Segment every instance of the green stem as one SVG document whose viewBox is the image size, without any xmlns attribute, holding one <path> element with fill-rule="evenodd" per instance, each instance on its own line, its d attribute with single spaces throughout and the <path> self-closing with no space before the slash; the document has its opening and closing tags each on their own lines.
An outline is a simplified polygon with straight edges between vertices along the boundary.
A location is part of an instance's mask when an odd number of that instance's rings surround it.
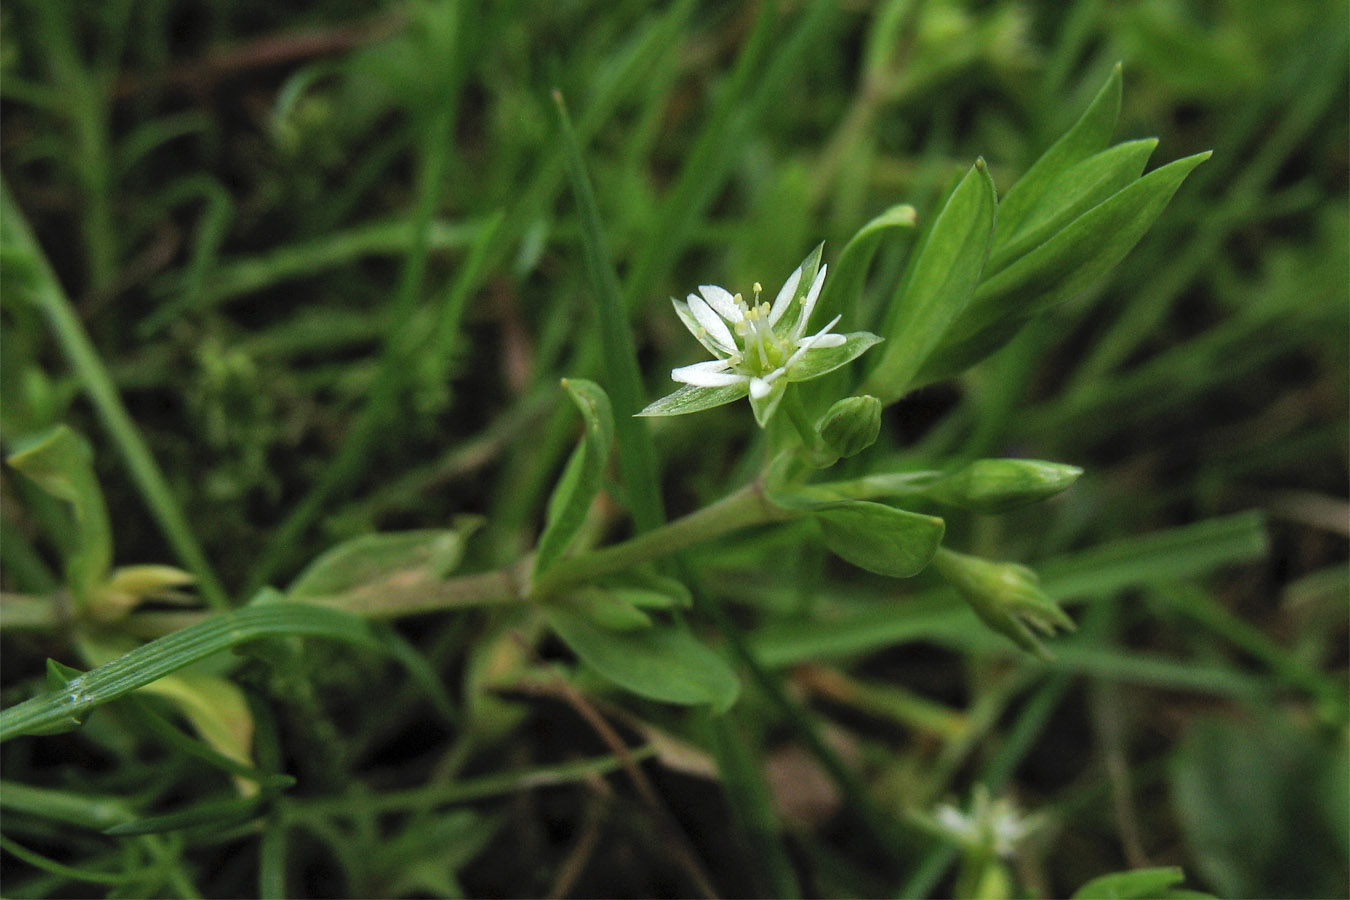
<svg viewBox="0 0 1350 900">
<path fill-rule="evenodd" d="M 672 554 L 701 542 L 708 541 L 745 527 L 793 518 L 801 514 L 777 507 L 764 496 L 761 483 L 757 480 L 721 500 L 665 525 L 621 543 L 559 562 L 533 587 L 532 596 L 538 598 L 550 596 L 565 587 L 626 569 L 641 563 Z"/>
</svg>

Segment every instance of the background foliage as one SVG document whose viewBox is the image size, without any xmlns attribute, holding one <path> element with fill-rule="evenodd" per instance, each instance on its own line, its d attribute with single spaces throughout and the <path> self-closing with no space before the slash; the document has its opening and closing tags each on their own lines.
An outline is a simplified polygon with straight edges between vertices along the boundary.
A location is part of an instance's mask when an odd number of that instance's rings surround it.
<svg viewBox="0 0 1350 900">
<path fill-rule="evenodd" d="M 88 437 L 116 563 L 172 563 L 197 573 L 201 599 L 219 607 L 285 585 L 334 543 L 376 531 L 454 528 L 441 553 L 467 572 L 507 565 L 534 546 L 580 425 L 559 377 L 607 380 L 607 358 L 550 89 L 570 106 L 651 398 L 669 391 L 668 370 L 698 357 L 667 303 L 699 283 L 776 285 L 821 238 L 829 261 L 868 219 L 897 203 L 914 204 L 921 229 L 978 155 L 1001 192 L 1077 117 L 1118 60 L 1126 67 L 1119 140 L 1158 136 L 1160 160 L 1214 150 L 1123 264 L 969 373 L 930 385 L 887 410 L 872 466 L 1001 455 L 1072 462 L 1087 474 L 1057 501 L 1004 516 L 949 519 L 961 548 L 1031 564 L 1081 623 L 1047 666 L 976 628 L 930 575 L 895 583 L 843 566 L 797 526 L 752 531 L 685 555 L 695 594 L 716 597 L 766 675 L 744 678 L 733 722 L 612 692 L 526 618 L 492 609 L 438 613 L 359 630 L 252 608 L 229 626 L 268 638 L 210 660 L 155 696 L 117 701 L 66 733 L 3 745 L 6 896 L 690 895 L 711 886 L 724 895 L 924 896 L 952 891 L 954 849 L 924 831 L 921 814 L 982 784 L 1045 817 L 1015 866 L 1027 892 L 1062 897 L 1103 872 L 1180 864 L 1192 886 L 1227 896 L 1345 896 L 1347 835 L 1346 650 L 1347 68 L 1345 3 L 1196 0 L 723 4 L 410 2 L 397 4 L 15 0 L 3 9 L 0 158 L 6 185 L 0 424 L 7 457 L 61 422 Z M 47 657 L 81 668 L 126 649 L 127 631 L 71 630 L 42 598 L 107 564 L 62 552 L 85 535 L 33 479 L 3 470 L 4 707 L 43 691 Z M 671 515 L 710 503 L 754 474 L 760 455 L 744 403 L 650 425 Z M 74 326 L 21 299 L 46 270 L 14 234 L 27 223 L 78 315 Z M 884 242 L 862 303 L 877 309 L 915 244 L 906 234 Z M 630 527 L 614 486 L 584 525 L 591 542 L 624 536 Z M 164 606 L 134 617 L 149 636 L 183 612 Z"/>
</svg>

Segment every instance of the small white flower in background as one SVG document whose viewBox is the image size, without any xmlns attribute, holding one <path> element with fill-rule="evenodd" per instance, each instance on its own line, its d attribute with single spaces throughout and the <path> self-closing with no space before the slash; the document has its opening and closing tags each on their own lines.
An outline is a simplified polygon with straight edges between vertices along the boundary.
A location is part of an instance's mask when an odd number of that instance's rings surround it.
<svg viewBox="0 0 1350 900">
<path fill-rule="evenodd" d="M 868 333 L 838 334 L 831 331 L 841 318 L 837 315 L 814 334 L 806 335 L 808 322 L 820 297 L 827 269 L 819 264 L 822 246 L 818 246 L 786 281 L 771 304 L 760 301 L 761 285 L 755 283 L 753 302 L 716 285 L 702 285 L 683 302 L 672 298 L 676 313 L 699 342 L 717 358 L 672 370 L 671 377 L 687 386 L 648 406 L 638 415 L 651 416 L 683 414 L 728 403 L 749 395 L 757 421 L 763 427 L 776 409 L 788 384 L 813 378 L 847 364 L 881 339 Z"/>
<path fill-rule="evenodd" d="M 992 853 L 1004 859 L 1012 857 L 1017 844 L 1040 824 L 1035 816 L 1023 816 L 1013 801 L 1006 797 L 992 799 L 983 785 L 977 785 L 973 792 L 971 810 L 967 813 L 950 804 L 944 804 L 934 809 L 933 820 L 946 835 L 967 850 L 979 853 Z"/>
</svg>

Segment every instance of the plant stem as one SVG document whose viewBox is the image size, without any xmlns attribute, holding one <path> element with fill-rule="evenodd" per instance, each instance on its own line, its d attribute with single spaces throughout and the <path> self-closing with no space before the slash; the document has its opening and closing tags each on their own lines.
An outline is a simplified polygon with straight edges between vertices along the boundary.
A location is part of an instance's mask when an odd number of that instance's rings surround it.
<svg viewBox="0 0 1350 900">
<path fill-rule="evenodd" d="M 531 595 L 535 598 L 546 597 L 567 586 L 625 569 L 640 563 L 671 554 L 701 542 L 711 540 L 744 527 L 795 518 L 802 513 L 781 509 L 766 499 L 760 481 L 756 480 L 723 499 L 665 525 L 621 543 L 559 562 L 533 588 Z"/>
</svg>

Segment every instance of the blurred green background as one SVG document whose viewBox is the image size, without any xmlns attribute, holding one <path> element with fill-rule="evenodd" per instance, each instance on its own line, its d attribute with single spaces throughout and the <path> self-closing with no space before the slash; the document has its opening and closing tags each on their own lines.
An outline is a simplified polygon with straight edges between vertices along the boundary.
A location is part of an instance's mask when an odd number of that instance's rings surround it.
<svg viewBox="0 0 1350 900">
<path fill-rule="evenodd" d="M 960 546 L 1038 566 L 1082 623 L 1053 669 L 1015 659 L 1004 645 L 933 626 L 925 579 L 896 586 L 837 565 L 794 530 L 750 535 L 695 555 L 703 589 L 729 600 L 750 641 L 857 774 L 875 804 L 897 819 L 983 781 L 1050 819 L 1015 869 L 1026 895 L 1063 896 L 1104 871 L 1180 864 L 1193 887 L 1232 897 L 1346 896 L 1350 823 L 1347 744 L 1347 357 L 1350 347 L 1346 3 L 1215 0 L 763 3 L 507 2 L 307 3 L 15 0 L 0 10 L 0 168 L 227 593 L 242 601 L 263 584 L 283 584 L 328 545 L 368 531 L 441 526 L 460 513 L 485 516 L 469 567 L 502 566 L 533 546 L 549 490 L 578 433 L 557 378 L 603 376 L 580 235 L 549 92 L 560 88 L 576 121 L 653 399 L 669 391 L 668 369 L 700 358 L 667 304 L 700 283 L 776 286 L 820 239 L 828 261 L 865 221 L 895 203 L 913 203 L 922 223 L 978 155 L 1002 192 L 1079 114 L 1118 61 L 1126 84 L 1117 139 L 1158 136 L 1155 164 L 1212 148 L 1146 238 L 1112 274 L 961 378 L 928 387 L 888 410 L 872 466 L 1004 455 L 1070 462 L 1087 473 L 1068 495 L 1024 513 L 950 523 Z M 291 896 L 687 895 L 695 891 L 626 782 L 359 811 L 363 799 L 605 751 L 561 701 L 516 688 L 483 693 L 512 623 L 480 613 L 421 618 L 402 628 L 462 702 L 459 725 L 434 721 L 400 669 L 315 643 L 283 674 L 252 661 L 240 677 L 271 726 L 280 768 L 297 776 L 283 853 L 248 829 L 163 842 L 165 877 L 92 888 L 243 897 L 283 886 Z M 774 799 L 797 889 L 812 896 L 942 895 L 951 891 L 950 851 L 918 832 L 880 849 L 774 705 L 750 689 L 735 714 Z M 120 562 L 180 562 L 36 308 L 5 292 L 0 347 L 0 430 L 6 452 L 60 421 L 91 437 Z M 137 798 L 138 808 L 230 793 L 111 715 L 72 735 L 6 744 L 4 777 L 30 786 Z M 754 473 L 759 458 L 744 404 L 653 424 L 672 516 L 713 500 Z M 783 892 L 757 861 L 739 797 L 715 780 L 651 763 L 658 789 L 723 895 Z M 2 474 L 4 590 L 41 595 L 59 584 L 38 492 L 8 469 Z M 115 840 L 10 811 L 5 834 L 63 864 L 108 867 L 130 852 Z M 5 631 L 5 706 L 41 690 L 44 658 L 73 659 L 66 633 Z M 7 896 L 83 896 L 91 882 L 61 878 L 5 853 Z M 701 743 L 698 724 L 655 705 L 611 698 L 636 736 L 650 725 Z M 865 302 L 879 303 L 913 246 L 899 239 L 882 248 Z"/>
</svg>

